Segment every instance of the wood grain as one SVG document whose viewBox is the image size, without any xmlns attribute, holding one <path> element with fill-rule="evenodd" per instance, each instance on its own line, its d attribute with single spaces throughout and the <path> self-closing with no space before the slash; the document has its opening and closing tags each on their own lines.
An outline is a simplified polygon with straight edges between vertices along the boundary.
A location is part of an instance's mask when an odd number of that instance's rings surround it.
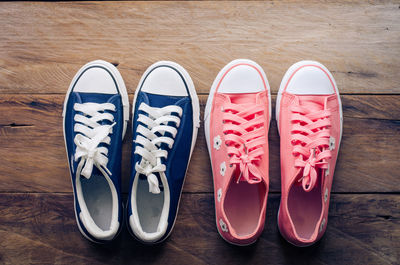
<svg viewBox="0 0 400 265">
<path fill-rule="evenodd" d="M 75 263 L 96 264 L 124 264 L 128 263 L 143 264 L 266 264 L 361 264 L 398 264 L 400 249 L 400 216 L 399 211 L 400 197 L 392 195 L 348 195 L 338 194 L 332 196 L 327 232 L 320 242 L 311 248 L 301 249 L 291 246 L 280 237 L 276 222 L 276 216 L 279 204 L 279 195 L 274 194 L 269 197 L 265 229 L 258 242 L 253 246 L 241 248 L 229 245 L 219 236 L 215 226 L 213 198 L 211 194 L 184 194 L 174 231 L 166 242 L 157 246 L 144 246 L 136 242 L 125 229 L 113 244 L 100 246 L 91 244 L 81 236 L 76 225 L 71 194 L 1 194 L 0 202 L 0 263 L 7 264 L 71 264 Z"/>
<path fill-rule="evenodd" d="M 0 95 L 0 156 L 3 160 L 0 164 L 0 192 L 67 192 L 71 190 L 62 130 L 62 119 L 61 114 L 64 95 L 15 95 Z M 397 169 L 400 161 L 400 153 L 398 149 L 400 145 L 400 96 L 392 96 L 342 95 L 344 114 L 344 126 L 343 137 L 334 181 L 333 192 L 400 192 L 400 176 Z M 203 124 L 202 123 L 188 172 L 184 192 L 212 192 L 212 180 L 209 160 L 205 141 Z M 276 122 L 272 119 L 269 137 L 270 149 L 270 171 L 271 191 L 276 192 L 280 191 L 279 137 L 277 131 Z M 123 190 L 127 191 L 130 168 L 131 133 L 129 130 L 123 145 Z M 203 111 L 207 96 L 200 96 L 201 109 Z M 271 102 L 275 102 L 275 95 Z"/>
<path fill-rule="evenodd" d="M 0 2 L 0 260 L 0 264 L 266 264 L 400 264 L 400 259 L 400 136 L 400 6 L 398 0 L 373 1 L 351 0 L 322 1 L 318 0 L 265 1 L 202 1 L 48 2 Z M 107 60 L 118 66 L 130 93 L 130 100 L 140 78 L 147 67 L 159 60 L 175 60 L 187 69 L 195 84 L 203 110 L 210 87 L 219 70 L 227 63 L 235 58 L 249 58 L 259 63 L 267 73 L 273 94 L 277 92 L 282 77 L 290 65 L 300 60 L 309 59 L 320 61 L 333 73 L 342 95 L 344 119 L 344 132 L 334 181 L 327 232 L 320 242 L 309 248 L 295 248 L 280 237 L 276 222 L 280 196 L 279 141 L 276 122 L 272 120 L 269 137 L 271 192 L 269 196 L 265 229 L 257 243 L 249 247 L 233 247 L 222 240 L 215 227 L 211 172 L 202 123 L 188 172 L 175 229 L 165 243 L 155 246 L 143 246 L 131 238 L 125 227 L 116 241 L 107 245 L 93 245 L 81 236 L 76 225 L 62 130 L 62 105 L 65 92 L 74 74 L 86 62 L 96 59 Z M 130 167 L 131 133 L 129 129 L 123 145 L 123 190 L 127 191 Z"/>
<path fill-rule="evenodd" d="M 183 65 L 191 75 L 199 93 L 207 93 L 215 76 L 224 65 L 235 58 L 248 58 L 257 61 L 267 73 L 273 92 L 277 91 L 282 77 L 289 66 L 299 60 L 310 59 L 321 61 L 331 70 L 342 93 L 400 93 L 400 21 L 398 1 L 306 1 L 230 2 L 122 2 L 10 3 L 0 2 L 0 93 L 63 93 L 77 70 L 86 62 L 100 58 L 118 64 L 130 92 L 134 91 L 140 77 L 147 67 L 158 60 L 173 60 Z"/>
</svg>

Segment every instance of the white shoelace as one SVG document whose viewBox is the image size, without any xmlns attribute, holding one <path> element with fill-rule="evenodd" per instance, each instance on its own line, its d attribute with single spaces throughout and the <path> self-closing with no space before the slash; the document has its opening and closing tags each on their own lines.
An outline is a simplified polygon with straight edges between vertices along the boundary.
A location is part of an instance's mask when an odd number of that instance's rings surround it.
<svg viewBox="0 0 400 265">
<path fill-rule="evenodd" d="M 165 172 L 166 167 L 162 162 L 162 158 L 166 159 L 168 155 L 168 151 L 160 148 L 163 143 L 169 145 L 167 146 L 171 149 L 174 143 L 174 139 L 177 133 L 177 129 L 180 123 L 180 118 L 182 114 L 182 108 L 178 106 L 172 105 L 160 108 L 151 107 L 144 103 L 139 106 L 139 110 L 149 115 L 139 114 L 138 116 L 138 120 L 141 124 L 137 125 L 137 136 L 134 142 L 138 143 L 134 152 L 142 157 L 141 161 L 136 163 L 135 168 L 137 172 L 146 176 L 149 186 L 149 192 L 156 194 L 160 193 L 158 177 L 153 173 L 160 173 Z M 170 133 L 172 137 L 165 136 L 166 132 Z M 171 114 L 176 112 L 180 117 Z M 168 125 L 171 121 L 175 126 Z"/>
<path fill-rule="evenodd" d="M 77 177 L 81 175 L 88 179 L 91 177 L 94 164 L 104 175 L 106 171 L 111 176 L 111 172 L 107 169 L 108 157 L 108 148 L 103 146 L 99 147 L 101 143 L 109 145 L 111 140 L 111 139 L 108 135 L 112 132 L 112 128 L 115 124 L 113 114 L 105 112 L 108 111 L 115 111 L 115 105 L 108 103 L 99 104 L 97 103 L 82 103 L 84 104 L 74 103 L 74 110 L 83 113 L 74 115 L 75 125 L 73 130 L 77 133 L 74 139 L 74 143 L 76 144 L 75 161 L 81 158 L 76 173 Z M 110 125 L 100 125 L 100 121 L 107 121 L 114 122 Z"/>
</svg>

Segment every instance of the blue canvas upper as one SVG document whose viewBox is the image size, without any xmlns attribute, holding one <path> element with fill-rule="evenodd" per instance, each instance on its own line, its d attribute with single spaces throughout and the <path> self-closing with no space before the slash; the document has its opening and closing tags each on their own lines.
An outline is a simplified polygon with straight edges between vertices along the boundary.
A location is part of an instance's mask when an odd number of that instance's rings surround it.
<svg viewBox="0 0 400 265">
<path fill-rule="evenodd" d="M 139 113 L 141 113 L 138 109 L 141 103 L 145 103 L 150 106 L 160 108 L 171 105 L 175 105 L 181 107 L 183 111 L 177 133 L 174 139 L 174 144 L 170 150 L 166 144 L 162 144 L 161 148 L 168 151 L 168 155 L 167 159 L 162 160 L 166 166 L 165 174 L 168 182 L 170 194 L 170 205 L 168 219 L 168 226 L 164 236 L 157 241 L 162 241 L 169 233 L 172 228 L 177 212 L 180 197 L 187 167 L 189 162 L 192 142 L 193 130 L 193 116 L 192 101 L 189 96 L 171 96 L 151 94 L 139 91 L 137 95 L 136 102 L 134 106 L 134 115 L 132 121 L 132 127 L 133 131 L 132 136 L 134 141 L 137 136 L 137 127 L 141 123 L 137 121 Z M 128 208 L 128 220 L 132 213 L 131 196 L 133 196 L 132 191 L 132 186 L 136 173 L 135 168 L 135 164 L 141 161 L 141 156 L 134 153 L 137 144 L 133 143 L 131 161 L 132 168 L 129 193 L 127 209 Z M 146 177 L 142 175 L 138 177 Z M 130 229 L 129 224 L 127 229 Z"/>
<path fill-rule="evenodd" d="M 122 139 L 123 127 L 124 123 L 122 99 L 120 94 L 83 93 L 81 92 L 76 92 L 72 89 L 67 102 L 65 112 L 65 123 L 64 125 L 67 153 L 70 164 L 70 170 L 74 192 L 75 208 L 75 213 L 80 227 L 88 238 L 96 242 L 104 242 L 95 238 L 88 232 L 79 217 L 79 213 L 81 212 L 81 207 L 79 204 L 76 193 L 76 171 L 80 160 L 74 161 L 73 155 L 74 156 L 76 148 L 74 141 L 75 136 L 74 127 L 75 123 L 74 118 L 75 114 L 80 113 L 75 111 L 73 107 L 75 103 L 85 103 L 89 102 L 98 103 L 111 103 L 115 105 L 117 111 L 109 111 L 113 116 L 116 123 L 113 128 L 113 132 L 109 136 L 111 139 L 110 145 L 101 144 L 98 146 L 104 146 L 108 148 L 108 162 L 107 167 L 110 171 L 112 173 L 110 177 L 116 189 L 118 196 L 118 206 L 119 210 L 118 217 L 119 223 L 121 223 L 121 200 L 120 195 L 121 191 L 121 161 Z M 92 175 L 97 174 L 103 175 L 94 165 L 93 168 Z M 80 176 L 81 182 L 88 181 L 82 176 Z M 104 124 L 110 124 L 107 120 Z"/>
</svg>

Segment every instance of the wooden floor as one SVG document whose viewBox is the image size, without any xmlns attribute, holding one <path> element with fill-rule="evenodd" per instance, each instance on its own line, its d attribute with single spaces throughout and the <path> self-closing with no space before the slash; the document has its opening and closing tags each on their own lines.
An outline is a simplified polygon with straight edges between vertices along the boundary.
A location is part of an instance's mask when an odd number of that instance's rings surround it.
<svg viewBox="0 0 400 265">
<path fill-rule="evenodd" d="M 234 1 L 220 2 L 55 2 L 0 2 L 0 264 L 120 264 L 124 263 L 209 264 L 400 264 L 400 1 L 337 0 L 333 1 L 286 0 L 261 2 Z M 118 66 L 127 86 L 131 99 L 140 77 L 148 66 L 159 60 L 173 60 L 185 67 L 191 75 L 199 95 L 203 111 L 211 84 L 220 69 L 234 58 L 248 58 L 256 61 L 263 67 L 270 81 L 274 103 L 281 78 L 290 65 L 302 59 L 318 60 L 327 66 L 334 75 L 342 96 L 344 116 L 344 132 L 334 180 L 327 232 L 319 243 L 309 248 L 295 248 L 284 241 L 278 233 L 276 218 L 280 197 L 279 140 L 275 120 L 270 124 L 270 191 L 265 229 L 257 243 L 249 247 L 234 247 L 222 240 L 215 228 L 212 180 L 203 129 L 201 127 L 188 173 L 176 226 L 171 236 L 165 243 L 155 246 L 142 246 L 130 237 L 125 229 L 113 244 L 101 246 L 91 244 L 81 236 L 75 222 L 70 180 L 62 133 L 62 102 L 72 77 L 83 64 L 93 59 L 104 59 Z M 127 192 L 131 136 L 128 132 L 123 145 L 123 190 Z"/>
</svg>

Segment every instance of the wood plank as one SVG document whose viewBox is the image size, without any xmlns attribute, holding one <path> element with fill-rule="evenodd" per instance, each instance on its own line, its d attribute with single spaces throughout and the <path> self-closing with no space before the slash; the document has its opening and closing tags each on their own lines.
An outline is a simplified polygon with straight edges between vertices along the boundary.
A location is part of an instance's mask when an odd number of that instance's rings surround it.
<svg viewBox="0 0 400 265">
<path fill-rule="evenodd" d="M 3 160 L 0 164 L 0 192 L 67 192 L 71 191 L 69 176 L 62 132 L 62 119 L 61 114 L 64 95 L 0 95 L 0 156 Z M 397 168 L 400 160 L 400 153 L 398 149 L 400 145 L 400 96 L 374 96 L 346 95 L 342 97 L 344 112 L 344 131 L 333 188 L 333 192 L 400 192 L 400 180 Z M 185 192 L 212 192 L 212 180 L 209 160 L 205 141 L 203 124 L 201 124 L 197 141 L 184 189 Z M 280 192 L 279 139 L 276 127 L 276 122 L 272 120 L 269 138 L 270 148 L 270 169 L 271 191 Z M 130 167 L 131 134 L 129 130 L 123 145 L 123 190 L 127 191 Z M 201 110 L 205 108 L 206 96 L 200 96 Z M 273 104 L 277 97 L 273 96 Z"/>
<path fill-rule="evenodd" d="M 329 222 L 326 234 L 319 243 L 310 248 L 296 248 L 287 243 L 280 236 L 277 228 L 276 217 L 279 204 L 279 194 L 270 195 L 265 228 L 260 240 L 253 246 L 240 248 L 229 245 L 219 236 L 215 226 L 213 198 L 211 194 L 184 194 L 181 202 L 181 206 L 174 231 L 166 242 L 157 246 L 144 246 L 138 243 L 123 229 L 121 234 L 113 244 L 101 246 L 93 245 L 81 236 L 75 222 L 72 198 L 72 194 L 0 194 L 0 262 L 4 264 L 71 264 L 75 263 L 96 264 L 123 264 L 127 263 L 180 264 L 252 264 L 289 264 L 398 264 L 400 249 L 400 216 L 399 211 L 400 195 L 349 195 L 337 194 L 332 196 Z"/>
<path fill-rule="evenodd" d="M 134 91 L 140 77 L 147 67 L 158 60 L 172 60 L 181 64 L 190 72 L 199 93 L 208 93 L 213 80 L 221 68 L 232 59 L 245 57 L 256 61 L 266 70 L 273 92 L 277 91 L 282 77 L 289 66 L 299 60 L 310 59 L 321 61 L 331 70 L 342 93 L 400 93 L 400 80 L 397 73 L 400 68 L 400 18 L 398 14 L 398 1 L 382 1 L 376 2 L 357 0 L 351 1 L 307 1 L 307 5 L 298 1 L 238 2 L 180 2 L 121 2 L 105 3 L 101 2 L 21 3 L 0 2 L 0 83 L 0 93 L 63 93 L 77 70 L 88 61 L 100 58 L 118 64 L 130 93 Z"/>
</svg>

